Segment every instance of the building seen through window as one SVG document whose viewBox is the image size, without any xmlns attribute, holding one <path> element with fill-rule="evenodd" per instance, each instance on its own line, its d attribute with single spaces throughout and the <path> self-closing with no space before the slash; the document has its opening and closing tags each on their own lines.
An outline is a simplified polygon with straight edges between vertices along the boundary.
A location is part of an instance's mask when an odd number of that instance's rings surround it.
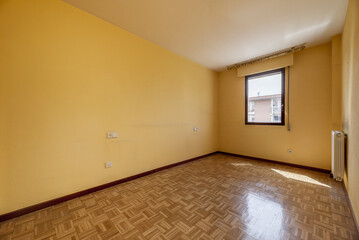
<svg viewBox="0 0 359 240">
<path fill-rule="evenodd" d="M 279 69 L 272 71 L 246 76 L 246 101 L 247 107 L 246 120 L 246 124 L 263 124 L 284 125 L 284 69 Z"/>
</svg>

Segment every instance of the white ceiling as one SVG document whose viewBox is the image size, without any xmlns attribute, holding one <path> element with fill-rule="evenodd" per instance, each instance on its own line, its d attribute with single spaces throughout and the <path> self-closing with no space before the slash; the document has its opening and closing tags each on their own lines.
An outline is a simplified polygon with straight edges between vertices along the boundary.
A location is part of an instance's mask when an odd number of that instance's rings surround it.
<svg viewBox="0 0 359 240">
<path fill-rule="evenodd" d="M 274 52 L 306 42 L 308 47 L 329 41 L 332 36 L 342 32 L 348 0 L 64 0 L 64 1 L 161 46 L 175 53 L 211 69 L 219 71 L 232 64 Z"/>
</svg>

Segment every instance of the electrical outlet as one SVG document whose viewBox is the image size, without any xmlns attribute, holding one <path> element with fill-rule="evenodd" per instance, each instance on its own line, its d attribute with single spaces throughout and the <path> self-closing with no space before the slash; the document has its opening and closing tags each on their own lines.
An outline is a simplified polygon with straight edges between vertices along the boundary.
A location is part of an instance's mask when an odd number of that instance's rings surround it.
<svg viewBox="0 0 359 240">
<path fill-rule="evenodd" d="M 118 138 L 118 132 L 107 132 L 107 137 L 108 139 L 113 138 Z"/>
<path fill-rule="evenodd" d="M 293 153 L 293 150 L 291 149 L 289 149 L 287 150 L 289 154 Z"/>
<path fill-rule="evenodd" d="M 198 132 L 199 128 L 195 126 L 194 128 L 193 126 L 193 132 Z"/>
<path fill-rule="evenodd" d="M 106 162 L 105 164 L 105 168 L 111 168 L 112 166 L 112 162 Z"/>
</svg>

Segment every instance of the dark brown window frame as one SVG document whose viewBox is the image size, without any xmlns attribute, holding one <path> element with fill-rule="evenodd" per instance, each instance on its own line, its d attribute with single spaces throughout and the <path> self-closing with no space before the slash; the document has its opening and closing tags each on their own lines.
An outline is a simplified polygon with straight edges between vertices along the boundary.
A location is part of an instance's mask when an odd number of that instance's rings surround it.
<svg viewBox="0 0 359 240">
<path fill-rule="evenodd" d="M 245 125 L 269 125 L 284 126 L 285 124 L 285 68 L 279 68 L 281 69 L 277 69 L 263 72 L 245 76 Z M 281 101 L 281 106 L 282 104 L 281 111 L 281 122 L 248 122 L 248 81 L 250 81 L 250 78 L 263 76 L 268 75 L 274 74 L 277 73 L 281 73 L 282 78 Z"/>
</svg>

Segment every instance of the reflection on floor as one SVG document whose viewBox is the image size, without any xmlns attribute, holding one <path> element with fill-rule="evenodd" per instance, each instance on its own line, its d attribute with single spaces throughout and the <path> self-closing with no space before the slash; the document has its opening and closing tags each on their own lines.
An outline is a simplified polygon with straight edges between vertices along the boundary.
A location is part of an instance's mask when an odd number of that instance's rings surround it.
<svg viewBox="0 0 359 240">
<path fill-rule="evenodd" d="M 358 239 L 353 220 L 341 183 L 335 182 L 326 174 L 290 167 L 219 154 L 215 154 L 197 161 L 164 171 L 91 194 L 5 222 L 0 223 L 0 239 L 166 239 L 311 239 Z"/>
</svg>

